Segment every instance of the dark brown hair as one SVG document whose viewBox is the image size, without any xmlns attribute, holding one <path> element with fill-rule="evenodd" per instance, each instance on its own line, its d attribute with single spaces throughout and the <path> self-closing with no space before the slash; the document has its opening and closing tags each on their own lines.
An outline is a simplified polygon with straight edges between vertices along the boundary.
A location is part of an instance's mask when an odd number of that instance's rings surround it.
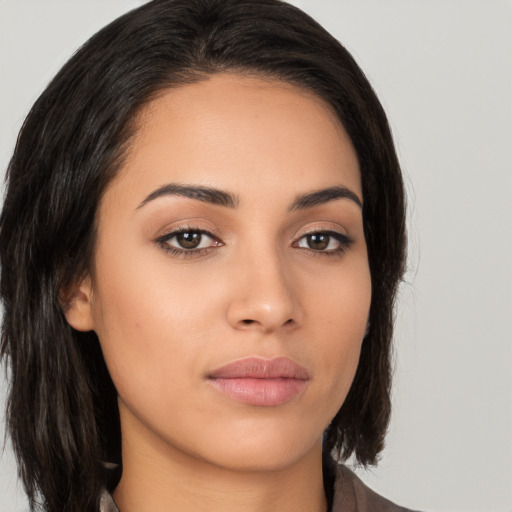
<svg viewBox="0 0 512 512">
<path fill-rule="evenodd" d="M 360 163 L 364 201 L 363 218 L 372 282 L 370 321 L 355 379 L 345 402 L 324 435 L 325 451 L 335 450 L 343 460 L 353 454 L 361 464 L 374 464 L 382 446 L 390 415 L 390 351 L 395 293 L 403 272 L 405 252 L 404 194 L 401 173 L 385 113 L 365 76 L 344 47 L 301 10 L 277 0 L 154 0 L 112 22 L 88 41 L 60 71 L 34 105 L 23 126 L 7 174 L 7 190 L 0 220 L 0 292 L 4 308 L 1 353 L 9 362 L 10 389 L 7 407 L 7 424 L 31 507 L 40 506 L 50 512 L 71 512 L 97 510 L 99 489 L 106 484 L 102 461 L 120 462 L 120 432 L 115 389 L 110 379 L 95 332 L 79 333 L 66 324 L 58 294 L 88 270 L 95 241 L 95 216 L 102 193 L 119 168 L 132 133 L 131 128 L 137 112 L 161 90 L 205 79 L 210 74 L 228 71 L 254 74 L 282 80 L 316 93 L 333 108 L 352 140 Z"/>
</svg>

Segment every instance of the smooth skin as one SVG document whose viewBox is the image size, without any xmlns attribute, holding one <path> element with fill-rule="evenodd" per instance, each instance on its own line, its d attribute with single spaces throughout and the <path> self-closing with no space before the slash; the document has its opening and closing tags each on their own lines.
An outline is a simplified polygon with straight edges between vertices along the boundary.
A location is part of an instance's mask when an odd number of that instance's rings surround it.
<svg viewBox="0 0 512 512">
<path fill-rule="evenodd" d="M 191 85 L 164 91 L 149 103 L 137 119 L 137 130 L 120 173 L 108 187 L 99 206 L 97 240 L 93 271 L 73 288 L 71 306 L 65 315 L 75 329 L 97 332 L 109 370 L 118 391 L 122 431 L 123 476 L 113 495 L 122 512 L 202 511 L 217 512 L 324 512 L 327 506 L 322 483 L 321 435 L 346 398 L 356 370 L 370 308 L 371 284 L 362 218 L 362 188 L 357 158 L 349 137 L 327 103 L 312 94 L 280 81 L 232 74 L 216 74 Z M 285 403 L 268 407 L 243 403 L 225 395 L 207 378 L 215 368 L 246 357 L 272 358 L 285 356 L 306 368 L 309 378 L 301 392 Z"/>
</svg>

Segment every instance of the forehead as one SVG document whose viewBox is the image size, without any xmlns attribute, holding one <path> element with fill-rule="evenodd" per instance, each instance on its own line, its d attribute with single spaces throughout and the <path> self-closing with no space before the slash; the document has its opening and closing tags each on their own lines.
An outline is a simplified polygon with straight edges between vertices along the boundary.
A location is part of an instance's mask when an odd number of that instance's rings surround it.
<svg viewBox="0 0 512 512">
<path fill-rule="evenodd" d="M 217 74 L 190 85 L 165 90 L 145 106 L 136 119 L 135 131 L 126 160 L 118 178 L 132 180 L 140 190 L 151 181 L 160 186 L 170 181 L 186 183 L 191 182 L 237 191 L 251 186 L 258 188 L 263 182 L 267 187 L 294 188 L 321 188 L 342 182 L 359 194 L 361 186 L 357 158 L 350 139 L 330 105 L 312 93 L 282 81 L 230 74 Z"/>
</svg>

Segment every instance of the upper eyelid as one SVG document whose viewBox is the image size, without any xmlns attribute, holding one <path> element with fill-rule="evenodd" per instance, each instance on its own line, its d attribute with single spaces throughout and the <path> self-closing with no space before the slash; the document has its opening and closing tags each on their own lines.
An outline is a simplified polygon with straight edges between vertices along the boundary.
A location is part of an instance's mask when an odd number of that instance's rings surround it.
<svg viewBox="0 0 512 512">
<path fill-rule="evenodd" d="M 335 227 L 331 226 L 321 227 L 315 226 L 310 228 L 303 231 L 299 230 L 293 236 L 292 240 L 296 241 L 306 236 L 319 233 L 329 234 L 332 236 L 337 235 L 347 240 L 354 241 L 353 237 L 347 232 L 347 230 L 341 227 Z"/>
<path fill-rule="evenodd" d="M 182 233 L 189 232 L 196 232 L 207 235 L 212 237 L 219 238 L 219 236 L 208 229 L 190 226 L 179 226 L 165 230 L 160 234 L 155 237 L 156 239 L 165 237 L 172 236 Z M 328 228 L 312 228 L 305 231 L 299 234 L 296 233 L 292 238 L 294 239 L 298 239 L 311 234 L 321 233 L 332 234 L 338 234 L 344 237 L 351 238 L 348 234 L 343 232 L 341 229 L 334 229 L 330 227 Z"/>
<path fill-rule="evenodd" d="M 314 234 L 320 233 L 331 234 L 339 234 L 339 235 L 348 237 L 348 234 L 344 233 L 341 229 L 335 229 L 328 227 L 330 228 L 313 228 L 309 230 L 307 230 L 303 232 L 299 235 L 296 236 L 299 238 L 309 235 Z"/>
<path fill-rule="evenodd" d="M 190 226 L 178 226 L 164 230 L 159 234 L 155 238 L 156 241 L 168 238 L 172 238 L 172 237 L 182 233 L 191 232 L 197 232 L 211 237 L 212 238 L 220 239 L 219 236 L 212 232 L 212 230 L 196 227 Z"/>
</svg>

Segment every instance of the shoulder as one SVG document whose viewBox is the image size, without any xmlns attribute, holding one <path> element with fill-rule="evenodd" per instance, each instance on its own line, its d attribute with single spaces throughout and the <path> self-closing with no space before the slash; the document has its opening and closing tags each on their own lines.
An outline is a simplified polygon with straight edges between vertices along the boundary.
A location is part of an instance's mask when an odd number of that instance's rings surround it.
<svg viewBox="0 0 512 512">
<path fill-rule="evenodd" d="M 336 464 L 335 471 L 334 491 L 332 512 L 414 512 L 409 509 L 396 505 L 385 498 L 379 495 L 367 486 L 349 469 L 345 466 L 340 464 Z"/>
</svg>

